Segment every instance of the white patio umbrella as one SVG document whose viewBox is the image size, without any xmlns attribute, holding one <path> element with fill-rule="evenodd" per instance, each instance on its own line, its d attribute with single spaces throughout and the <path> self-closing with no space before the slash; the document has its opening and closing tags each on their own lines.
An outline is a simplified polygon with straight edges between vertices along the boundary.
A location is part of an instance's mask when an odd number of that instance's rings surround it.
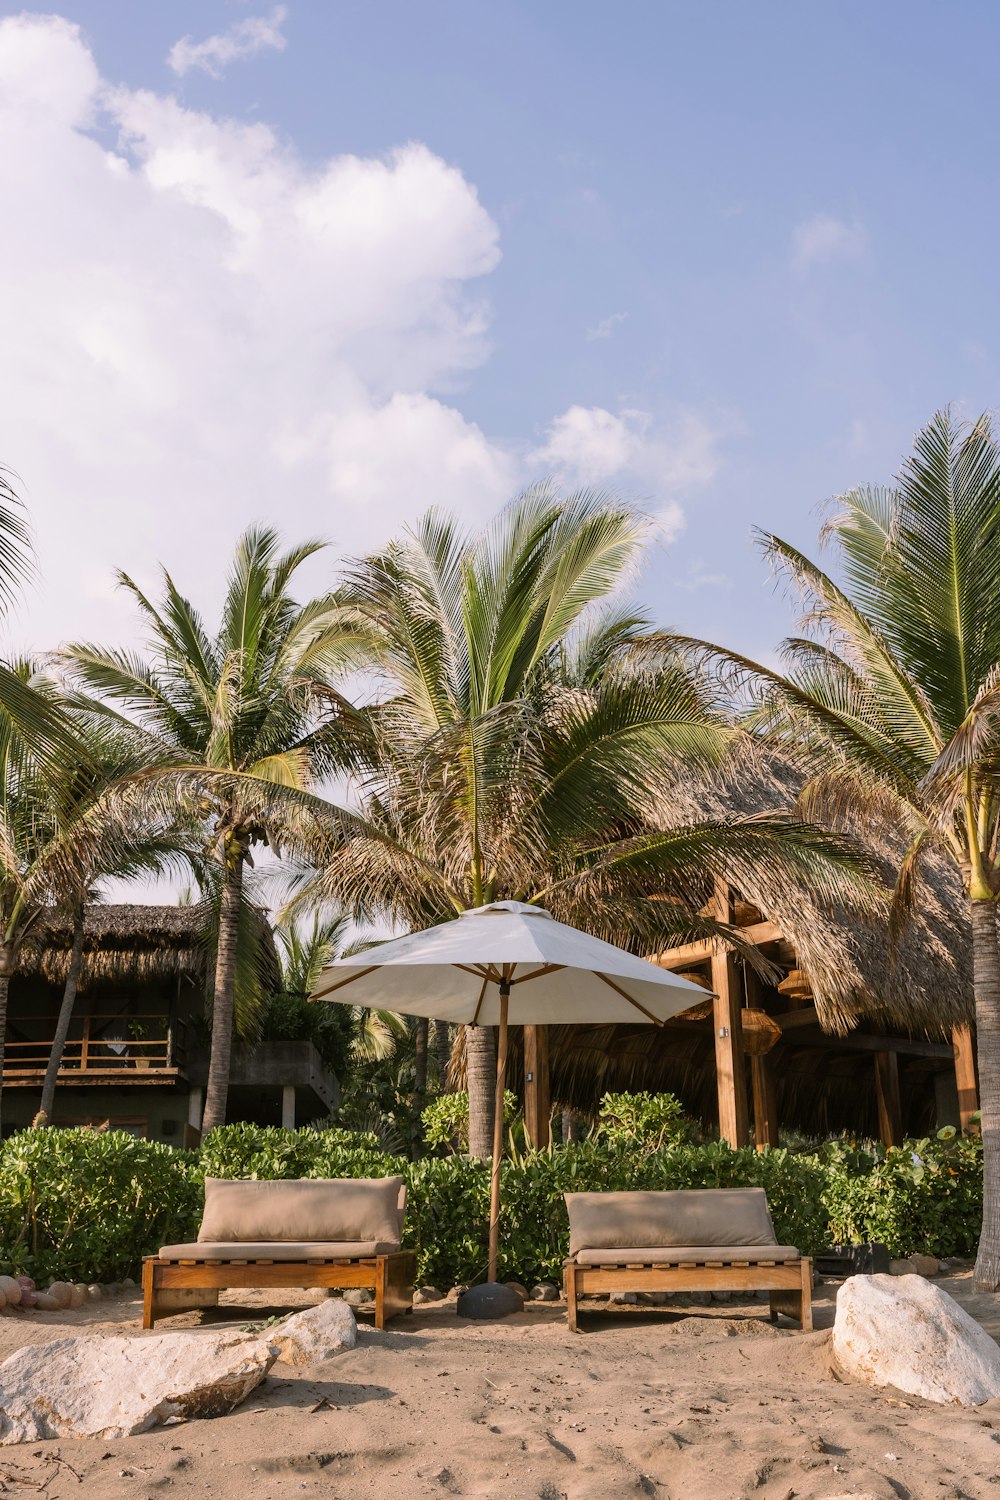
<svg viewBox="0 0 1000 1500">
<path fill-rule="evenodd" d="M 390 941 L 354 958 L 334 960 L 323 969 L 312 1000 L 327 1000 L 468 1025 L 499 1025 L 489 1236 L 489 1282 L 496 1282 L 504 1088 L 506 1079 L 508 1025 L 643 1023 L 658 1025 L 706 997 L 705 989 L 626 951 L 557 920 L 540 907 L 511 901 L 498 902 L 464 912 L 455 920 Z"/>
</svg>

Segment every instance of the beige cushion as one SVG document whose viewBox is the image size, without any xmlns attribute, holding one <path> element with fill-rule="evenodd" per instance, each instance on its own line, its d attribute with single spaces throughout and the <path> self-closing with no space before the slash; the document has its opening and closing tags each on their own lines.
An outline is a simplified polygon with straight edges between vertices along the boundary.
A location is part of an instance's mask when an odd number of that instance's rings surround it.
<svg viewBox="0 0 1000 1500">
<path fill-rule="evenodd" d="M 674 1265 L 682 1261 L 689 1262 L 721 1261 L 725 1264 L 739 1260 L 755 1260 L 764 1259 L 782 1263 L 798 1261 L 801 1253 L 793 1247 L 768 1245 L 731 1247 L 645 1247 L 622 1249 L 582 1249 L 576 1255 L 577 1264 L 584 1266 L 594 1266 L 624 1264 L 641 1264 Z"/>
<path fill-rule="evenodd" d="M 400 1176 L 377 1179 L 315 1179 L 252 1181 L 205 1178 L 205 1211 L 198 1236 L 199 1242 L 370 1242 L 398 1247 L 401 1235 L 400 1193 L 403 1186 Z"/>
<path fill-rule="evenodd" d="M 638 1246 L 750 1246 L 775 1245 L 775 1236 L 763 1189 L 757 1188 L 654 1191 L 566 1193 L 570 1227 L 570 1255 L 575 1256 L 583 1249 L 625 1249 Z"/>
<path fill-rule="evenodd" d="M 257 1260 L 298 1261 L 314 1259 L 349 1259 L 391 1252 L 398 1249 L 398 1244 L 380 1244 L 376 1241 L 330 1242 L 275 1241 L 235 1242 L 231 1241 L 215 1242 L 199 1242 L 164 1246 L 159 1251 L 159 1258 L 167 1260 Z"/>
</svg>

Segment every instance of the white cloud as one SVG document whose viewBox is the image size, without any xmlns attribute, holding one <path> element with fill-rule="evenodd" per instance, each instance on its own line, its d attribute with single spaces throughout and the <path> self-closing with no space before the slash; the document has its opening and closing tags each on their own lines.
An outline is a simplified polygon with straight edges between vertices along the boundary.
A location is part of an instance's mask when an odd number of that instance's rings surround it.
<svg viewBox="0 0 1000 1500">
<path fill-rule="evenodd" d="M 333 543 L 329 558 L 314 563 L 316 583 L 328 577 L 338 555 L 380 544 L 434 503 L 475 525 L 540 472 L 625 489 L 657 507 L 668 534 L 682 525 L 681 501 L 717 469 L 719 433 L 694 411 L 661 422 L 642 412 L 573 406 L 552 422 L 540 447 L 503 447 L 443 395 L 488 357 L 489 318 L 480 282 L 499 264 L 498 228 L 463 175 L 418 143 L 374 159 L 343 155 L 308 165 L 264 123 L 246 124 L 185 108 L 169 95 L 106 85 L 78 28 L 62 18 L 27 14 L 0 20 L 0 194 L 7 228 L 0 238 L 0 462 L 16 470 L 34 522 L 42 579 L 11 632 L 20 644 L 50 647 L 67 638 L 128 639 L 136 632 L 129 602 L 109 585 L 116 565 L 153 584 L 161 561 L 211 617 L 237 532 L 253 520 L 271 521 L 290 539 L 322 534 Z"/>
<path fill-rule="evenodd" d="M 587 329 L 586 336 L 588 342 L 610 338 L 613 334 L 616 328 L 626 321 L 629 316 L 627 312 L 617 312 L 598 322 L 594 327 Z"/>
<path fill-rule="evenodd" d="M 105 86 L 78 29 L 60 18 L 25 16 L 0 21 L 0 194 L 8 230 L 0 238 L 0 460 L 18 471 L 36 530 L 43 583 L 33 602 L 37 644 L 48 646 L 69 635 L 120 636 L 133 628 L 126 600 L 107 589 L 114 565 L 151 578 L 161 559 L 210 610 L 237 532 L 254 518 L 272 520 L 289 538 L 320 533 L 349 551 L 380 542 L 431 503 L 451 506 L 471 520 L 491 513 L 523 480 L 520 463 L 436 394 L 487 357 L 487 310 L 473 284 L 499 262 L 497 227 L 462 174 L 420 145 L 408 145 L 380 159 L 340 156 L 307 166 L 263 124 L 246 125 L 185 109 L 169 97 Z"/>
<path fill-rule="evenodd" d="M 707 569 L 703 558 L 698 557 L 691 560 L 688 564 L 683 578 L 672 580 L 675 587 L 686 592 L 694 593 L 705 588 L 722 587 L 730 582 L 728 575 L 722 572 L 713 572 Z"/>
<path fill-rule="evenodd" d="M 657 423 L 649 413 L 625 408 L 617 415 L 603 408 L 574 405 L 551 422 L 546 431 L 545 442 L 529 455 L 529 461 L 571 484 L 612 484 L 640 492 L 642 498 L 650 502 L 656 518 L 669 541 L 685 524 L 679 497 L 711 480 L 718 470 L 720 433 L 702 416 L 692 410 L 682 410 L 668 423 Z"/>
<path fill-rule="evenodd" d="M 285 5 L 277 5 L 266 16 L 246 17 L 223 32 L 196 43 L 189 35 L 179 39 L 170 50 L 167 60 L 173 71 L 181 77 L 193 68 L 202 70 L 214 78 L 221 78 L 226 67 L 230 63 L 251 58 L 264 51 L 283 51 L 287 44 L 281 28 L 287 13 Z"/>
<path fill-rule="evenodd" d="M 868 236 L 863 224 L 856 219 L 850 224 L 829 214 L 819 213 L 795 225 L 792 236 L 791 265 L 800 276 L 814 267 L 838 261 L 859 261 L 865 256 L 868 246 Z"/>
</svg>

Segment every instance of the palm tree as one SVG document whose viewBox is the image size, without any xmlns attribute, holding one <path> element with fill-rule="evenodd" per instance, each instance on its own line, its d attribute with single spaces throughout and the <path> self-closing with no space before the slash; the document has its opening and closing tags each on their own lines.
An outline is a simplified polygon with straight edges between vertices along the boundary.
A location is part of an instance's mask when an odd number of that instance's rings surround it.
<svg viewBox="0 0 1000 1500">
<path fill-rule="evenodd" d="M 322 777 L 345 764 L 344 737 L 334 729 L 350 717 L 350 708 L 334 689 L 334 678 L 349 657 L 349 633 L 335 599 L 326 595 L 300 606 L 289 592 L 294 573 L 322 544 L 311 541 L 282 554 L 274 531 L 253 527 L 240 539 L 231 568 L 219 628 L 210 634 L 197 610 L 164 573 L 162 601 L 155 605 L 127 575 L 119 573 L 119 582 L 135 599 L 150 635 L 147 656 L 85 644 L 72 645 L 63 655 L 84 688 L 122 705 L 115 721 L 143 732 L 152 758 L 172 764 L 183 787 L 195 789 L 195 811 L 210 828 L 209 848 L 221 869 L 220 911 L 212 1011 L 212 1038 L 203 1132 L 225 1122 L 232 1042 L 244 871 L 253 864 L 254 847 L 294 848 L 304 822 L 314 816 L 312 792 Z"/>
<path fill-rule="evenodd" d="M 154 833 L 119 796 L 119 780 L 133 769 L 120 746 L 116 755 L 106 734 L 100 744 L 78 723 L 48 682 L 37 677 L 29 660 L 8 664 L 9 676 L 21 682 L 42 707 L 47 721 L 58 727 L 59 756 L 32 754 L 19 727 L 9 716 L 0 716 L 0 1082 L 9 985 L 24 946 L 42 913 L 55 907 L 71 914 L 74 930 L 69 973 L 43 1096 L 43 1108 L 50 1114 L 55 1081 L 75 996 L 83 945 L 83 909 L 92 882 L 102 875 L 151 868 L 163 855 Z"/>
<path fill-rule="evenodd" d="M 100 720 L 73 715 L 69 721 L 80 737 L 81 760 L 61 767 L 50 764 L 40 767 L 33 783 L 40 802 L 39 815 L 51 831 L 44 858 L 50 871 L 47 883 L 47 898 L 70 918 L 72 933 L 68 970 L 40 1100 L 40 1112 L 48 1122 L 52 1117 L 56 1085 L 71 1021 L 82 967 L 86 905 L 98 899 L 98 882 L 109 877 L 126 878 L 159 872 L 192 852 L 182 829 L 171 823 L 149 821 L 131 795 L 135 783 L 148 769 L 140 740 Z"/>
<path fill-rule="evenodd" d="M 369 620 L 378 642 L 383 695 L 369 711 L 371 766 L 359 789 L 359 811 L 342 819 L 340 838 L 294 903 L 327 902 L 411 929 L 429 926 L 470 907 L 501 899 L 531 900 L 609 940 L 649 952 L 679 933 L 718 932 L 718 925 L 689 911 L 688 883 L 694 874 L 742 872 L 751 891 L 756 861 L 778 862 L 830 890 L 843 888 L 850 862 L 835 840 L 774 818 L 661 832 L 653 826 L 659 789 L 678 756 L 699 767 L 718 763 L 738 736 L 689 672 L 663 660 L 652 671 L 629 656 L 649 627 L 643 618 L 606 602 L 633 569 L 646 529 L 631 511 L 608 498 L 583 494 L 561 503 L 543 487 L 518 499 L 483 534 L 467 539 L 448 518 L 431 513 L 413 534 L 350 569 L 344 596 Z M 466 1028 L 471 1152 L 490 1155 L 495 1076 L 492 1030 Z"/>
<path fill-rule="evenodd" d="M 919 433 L 893 488 L 858 488 L 840 499 L 824 533 L 837 547 L 843 587 L 796 549 L 776 536 L 762 533 L 764 552 L 801 593 L 809 635 L 785 642 L 786 676 L 719 647 L 688 641 L 685 647 L 727 668 L 756 689 L 761 720 L 772 735 L 807 749 L 817 773 L 801 804 L 808 815 L 835 815 L 847 805 L 869 816 L 887 805 L 909 837 L 893 900 L 897 924 L 917 898 L 922 863 L 933 848 L 946 852 L 962 875 L 971 919 L 984 1155 L 984 1214 L 975 1281 L 984 1291 L 1000 1289 L 1000 957 L 996 905 L 1000 892 L 1000 746 L 996 732 L 1000 702 L 1000 452 L 987 415 L 962 427 L 944 410 Z"/>
</svg>

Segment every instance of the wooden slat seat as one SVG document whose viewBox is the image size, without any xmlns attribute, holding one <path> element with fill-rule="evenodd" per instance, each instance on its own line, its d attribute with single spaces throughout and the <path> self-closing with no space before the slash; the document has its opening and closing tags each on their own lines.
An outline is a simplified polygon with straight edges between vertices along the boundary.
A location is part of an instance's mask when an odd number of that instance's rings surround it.
<svg viewBox="0 0 1000 1500">
<path fill-rule="evenodd" d="M 228 1180 L 206 1178 L 206 1208 L 198 1241 L 162 1247 L 157 1255 L 146 1257 L 143 1264 L 144 1328 L 152 1328 L 158 1318 L 198 1307 L 217 1305 L 220 1289 L 368 1289 L 374 1293 L 376 1326 L 382 1329 L 390 1318 L 412 1310 L 417 1253 L 401 1249 L 406 1193 L 401 1178 L 372 1179 Z M 371 1239 L 351 1238 L 365 1232 L 379 1237 Z M 287 1231 L 288 1239 L 275 1238 Z"/>
<path fill-rule="evenodd" d="M 255 1259 L 238 1256 L 240 1246 L 232 1245 L 230 1258 L 166 1259 L 161 1256 L 147 1256 L 143 1262 L 144 1328 L 152 1328 L 157 1319 L 196 1308 L 217 1305 L 219 1290 L 262 1289 L 362 1288 L 375 1292 L 375 1323 L 380 1330 L 393 1317 L 412 1311 L 417 1253 L 408 1249 L 357 1257 L 336 1256 L 289 1259 Z"/>
<path fill-rule="evenodd" d="M 571 1256 L 564 1264 L 564 1284 L 570 1328 L 578 1329 L 578 1300 L 581 1296 L 617 1293 L 715 1291 L 768 1293 L 772 1319 L 780 1312 L 796 1319 L 804 1330 L 811 1329 L 812 1264 L 794 1247 L 776 1244 L 764 1193 L 758 1189 L 704 1189 L 657 1192 L 567 1194 L 571 1231 Z M 714 1226 L 725 1243 L 699 1243 L 691 1233 Z M 639 1238 L 640 1229 L 652 1227 L 673 1243 L 653 1244 Z"/>
</svg>

